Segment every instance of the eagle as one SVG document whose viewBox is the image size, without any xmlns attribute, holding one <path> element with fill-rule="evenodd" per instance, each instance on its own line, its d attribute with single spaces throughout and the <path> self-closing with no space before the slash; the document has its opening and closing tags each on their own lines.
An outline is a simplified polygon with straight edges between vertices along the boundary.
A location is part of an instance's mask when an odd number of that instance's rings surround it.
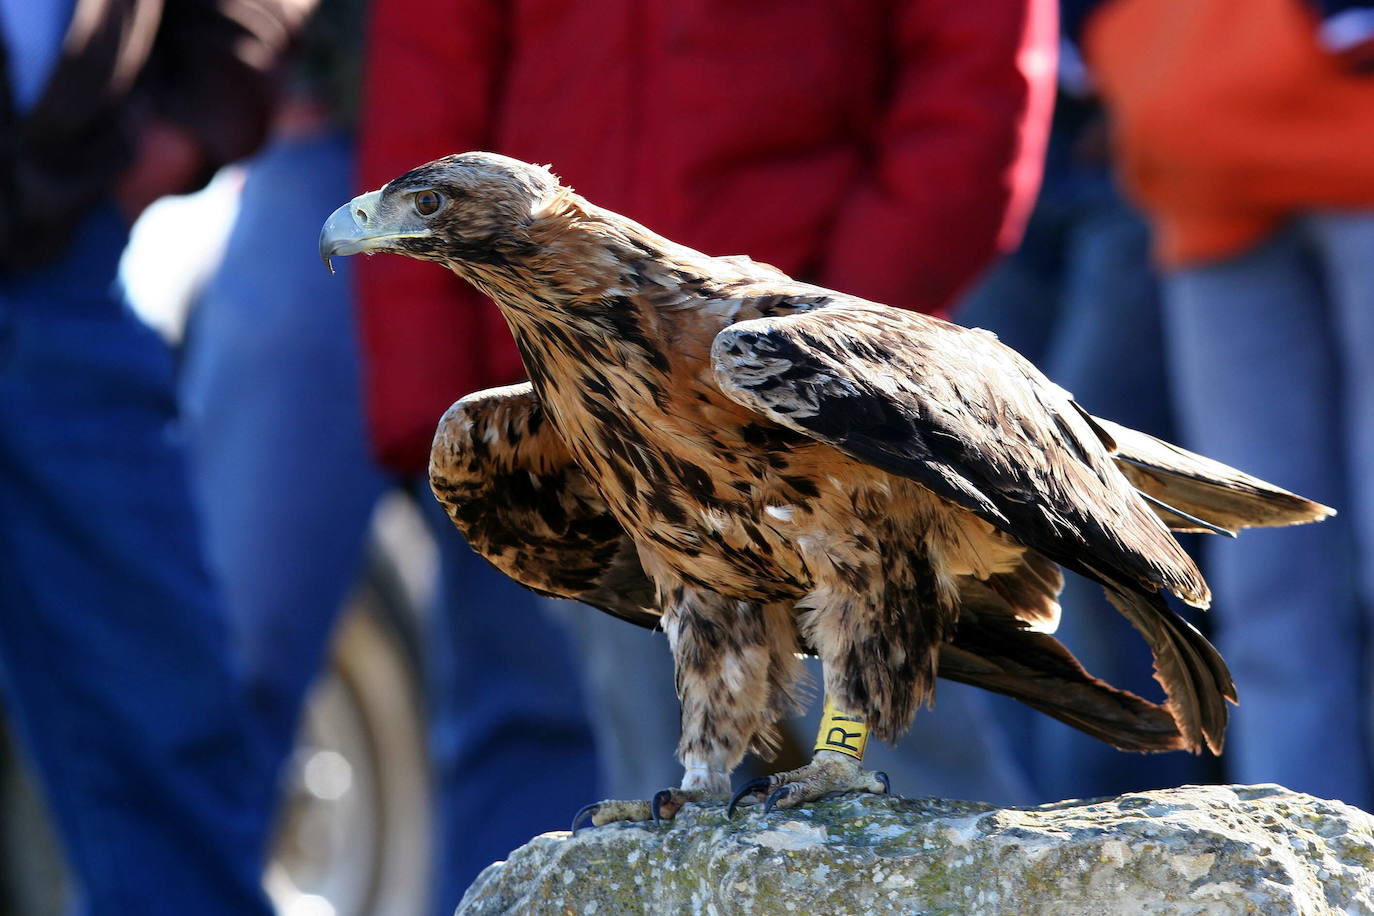
<svg viewBox="0 0 1374 916">
<path fill-rule="evenodd" d="M 937 675 L 1006 694 L 1123 750 L 1220 752 L 1235 687 L 1224 659 L 1198 631 L 1165 603 L 1164 591 L 1199 609 L 1209 605 L 1209 587 L 1171 530 L 1219 533 L 1320 520 L 1334 511 L 1224 465 L 1092 414 L 994 335 L 805 283 L 745 256 L 709 257 L 585 200 L 545 168 L 491 153 L 475 152 L 435 159 L 342 206 L 327 219 L 320 236 L 321 257 L 389 252 L 444 265 L 495 301 L 517 342 L 530 381 L 464 396 L 439 421 L 430 463 L 432 491 L 473 548 L 499 570 L 539 593 L 580 601 L 668 636 L 681 708 L 681 783 L 647 800 L 608 800 L 584 807 L 573 823 L 671 818 L 687 802 L 710 800 L 788 808 L 836 791 L 887 792 L 887 777 L 861 767 L 867 734 L 894 742 L 934 697 Z M 1063 568 L 1094 581 L 1149 644 L 1165 699 L 1154 703 L 1091 676 L 1056 637 Z M 777 721 L 796 707 L 803 653 L 821 658 L 826 709 L 816 750 L 806 766 L 750 781 L 731 796 L 731 774 L 750 749 L 767 757 L 778 743 Z"/>
</svg>

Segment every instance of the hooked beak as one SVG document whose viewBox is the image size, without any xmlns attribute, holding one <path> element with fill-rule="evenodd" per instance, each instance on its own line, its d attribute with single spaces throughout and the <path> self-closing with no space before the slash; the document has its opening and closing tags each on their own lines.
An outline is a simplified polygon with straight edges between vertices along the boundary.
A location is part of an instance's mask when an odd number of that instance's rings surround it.
<svg viewBox="0 0 1374 916">
<path fill-rule="evenodd" d="M 319 250 L 322 261 L 330 273 L 334 273 L 331 261 L 332 257 L 392 249 L 390 243 L 399 239 L 425 237 L 433 234 L 429 228 L 417 223 L 407 225 L 405 220 L 398 221 L 383 212 L 382 191 L 373 191 L 357 197 L 333 212 L 324 223 L 319 240 Z"/>
</svg>

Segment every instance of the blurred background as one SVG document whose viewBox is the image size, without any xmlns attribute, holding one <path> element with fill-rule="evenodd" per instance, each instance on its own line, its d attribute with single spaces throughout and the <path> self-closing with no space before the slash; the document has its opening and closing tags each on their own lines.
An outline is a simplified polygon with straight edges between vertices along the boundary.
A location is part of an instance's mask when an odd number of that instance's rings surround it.
<svg viewBox="0 0 1374 916">
<path fill-rule="evenodd" d="M 666 641 L 589 609 L 528 594 L 477 559 L 435 505 L 423 477 L 436 418 L 461 395 L 524 375 L 497 310 L 448 272 L 397 257 L 318 264 L 318 228 L 335 206 L 433 157 L 477 148 L 548 164 L 584 196 L 710 254 L 746 253 L 808 281 L 995 331 L 1094 412 L 1204 453 L 1340 510 L 1324 525 L 1190 543 L 1216 593 L 1211 613 L 1183 612 L 1220 646 L 1240 690 L 1224 758 L 1125 755 L 1005 699 L 947 683 L 898 748 L 869 748 L 897 792 L 1025 805 L 1195 782 L 1273 782 L 1370 809 L 1370 601 L 1374 586 L 1374 162 L 1374 2 L 1335 0 L 622 0 L 0 0 L 0 826 L 0 913 L 208 913 L 368 916 L 450 913 L 481 868 L 598 797 L 644 798 L 676 782 L 677 708 Z M 1092 586 L 1069 577 L 1060 634 L 1093 674 L 1157 699 L 1147 647 Z M 779 761 L 748 761 L 738 780 L 803 761 L 816 710 L 788 722 Z"/>
</svg>

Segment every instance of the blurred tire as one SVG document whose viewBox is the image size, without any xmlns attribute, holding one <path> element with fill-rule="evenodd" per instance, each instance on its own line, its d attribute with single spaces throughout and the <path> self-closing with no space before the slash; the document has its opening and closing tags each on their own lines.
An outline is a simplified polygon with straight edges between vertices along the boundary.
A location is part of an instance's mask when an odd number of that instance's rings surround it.
<svg viewBox="0 0 1374 916">
<path fill-rule="evenodd" d="M 384 560 L 376 560 L 341 617 L 330 664 L 313 689 L 304 711 L 296 748 L 288 767 L 273 854 L 263 882 L 282 916 L 419 916 L 428 912 L 432 847 L 431 790 L 413 604 Z M 19 916 L 57 916 L 66 909 L 68 879 L 62 854 L 26 763 L 0 718 L 0 914 Z"/>
<path fill-rule="evenodd" d="M 34 782 L 28 761 L 16 744 L 12 733 L 0 716 L 0 913 L 22 916 L 60 916 L 70 908 L 69 879 L 63 854 L 48 816 L 46 806 Z"/>
<path fill-rule="evenodd" d="M 272 859 L 265 877 L 266 886 L 282 916 L 417 916 L 427 911 L 432 847 L 430 780 L 413 613 L 388 566 L 374 561 L 370 575 L 358 589 L 339 624 L 330 668 L 322 674 L 308 701 L 286 783 Z"/>
</svg>

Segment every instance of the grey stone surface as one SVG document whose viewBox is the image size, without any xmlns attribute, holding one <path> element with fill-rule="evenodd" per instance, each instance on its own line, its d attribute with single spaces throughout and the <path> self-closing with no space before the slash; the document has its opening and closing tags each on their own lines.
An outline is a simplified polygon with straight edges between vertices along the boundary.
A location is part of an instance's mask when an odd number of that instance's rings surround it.
<svg viewBox="0 0 1374 916">
<path fill-rule="evenodd" d="M 1190 787 L 1028 808 L 999 808 L 970 802 L 845 795 L 791 811 L 748 811 L 728 820 L 722 805 L 689 805 L 671 825 L 625 824 L 539 836 L 481 874 L 459 905 L 458 915 L 563 914 L 574 916 L 713 914 L 856 914 L 1120 916 L 1143 914 L 1374 915 L 1374 817 L 1358 809 L 1269 786 Z"/>
</svg>

